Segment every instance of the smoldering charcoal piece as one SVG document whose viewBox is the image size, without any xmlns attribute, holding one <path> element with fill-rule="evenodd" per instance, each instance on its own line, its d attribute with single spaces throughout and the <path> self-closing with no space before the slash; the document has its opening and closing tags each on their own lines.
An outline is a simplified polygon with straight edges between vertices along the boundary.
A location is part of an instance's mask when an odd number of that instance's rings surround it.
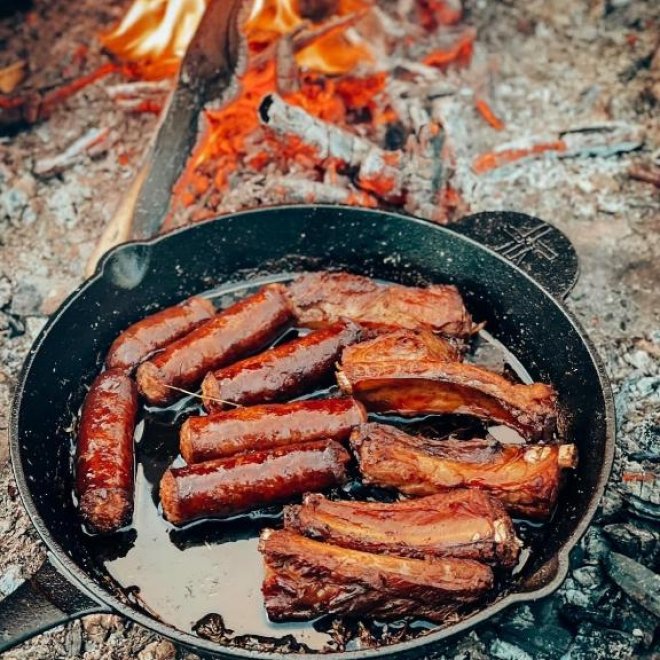
<svg viewBox="0 0 660 660">
<path fill-rule="evenodd" d="M 111 368 L 115 367 L 130 371 L 155 351 L 187 334 L 206 321 L 212 318 L 216 312 L 212 303 L 204 298 L 192 297 L 180 303 L 151 315 L 133 324 L 118 336 L 112 344 L 106 357 L 106 367 Z"/>
<path fill-rule="evenodd" d="M 207 372 L 228 364 L 258 350 L 276 337 L 281 328 L 291 319 L 292 309 L 284 287 L 278 283 L 263 287 L 256 293 L 234 304 L 188 334 L 170 344 L 162 352 L 140 365 L 137 371 L 137 380 L 140 391 L 150 404 L 164 405 L 180 397 L 181 393 L 170 387 L 187 389 L 196 388 Z"/>
<path fill-rule="evenodd" d="M 358 461 L 365 483 L 394 488 L 407 495 L 416 497 L 445 492 L 449 489 L 465 487 L 480 488 L 499 498 L 511 513 L 537 519 L 546 519 L 553 510 L 557 499 L 562 469 L 575 467 L 577 459 L 575 446 L 571 444 L 547 446 L 532 446 L 502 445 L 494 441 L 477 439 L 471 440 L 434 440 L 422 437 L 415 437 L 395 428 L 380 424 L 373 423 L 363 425 L 354 431 L 350 441 Z"/>
<path fill-rule="evenodd" d="M 398 360 L 424 360 L 461 361 L 462 357 L 461 353 L 456 346 L 446 339 L 436 335 L 428 329 L 402 329 L 386 333 L 369 340 L 345 348 L 342 354 L 342 364 L 371 363 Z"/>
<path fill-rule="evenodd" d="M 221 410 L 227 406 L 226 402 L 247 405 L 284 401 L 309 391 L 331 379 L 334 367 L 341 354 L 343 348 L 361 339 L 364 335 L 362 328 L 352 321 L 339 321 L 331 325 L 207 375 L 202 384 L 205 408 L 210 411 Z"/>
<path fill-rule="evenodd" d="M 346 450 L 338 442 L 321 440 L 205 462 L 185 467 L 167 469 L 161 481 L 160 496 L 165 517 L 174 524 L 181 525 L 197 519 L 209 517 L 228 517 L 280 502 L 309 491 L 320 491 L 343 483 L 346 479 L 346 466 L 350 459 Z"/>
<path fill-rule="evenodd" d="M 448 558 L 425 560 L 371 554 L 316 541 L 286 530 L 267 529 L 262 532 L 259 547 L 264 557 L 266 572 L 262 590 L 268 615 L 272 621 L 307 620 L 325 614 L 336 614 L 377 618 L 419 617 L 441 623 L 449 613 L 479 600 L 493 587 L 493 575 L 490 567 L 472 560 Z"/>
<path fill-rule="evenodd" d="M 85 399 L 80 419 L 76 452 L 76 488 L 81 515 L 87 524 L 96 532 L 109 533 L 117 530 L 129 521 L 133 508 L 133 493 L 134 451 L 133 436 L 137 406 L 137 391 L 134 383 L 121 369 L 110 369 L 99 375 L 93 383 Z"/>
<path fill-rule="evenodd" d="M 239 408 L 204 416 L 194 416 L 187 419 L 180 429 L 180 446 L 181 454 L 188 464 L 192 464 L 256 450 L 264 450 L 314 440 L 325 439 L 346 440 L 354 427 L 368 420 L 363 406 L 352 398 L 301 401 L 290 403 L 265 405 Z"/>
<path fill-rule="evenodd" d="M 472 364 L 431 360 L 398 360 L 389 362 L 361 363 L 343 362 L 337 377 L 341 389 L 361 401 L 369 411 L 410 416 L 425 414 L 464 414 L 503 424 L 514 429 L 526 438 L 535 439 L 550 436 L 555 429 L 557 414 L 557 396 L 552 386 L 540 383 L 528 385 L 512 383 L 504 377 Z"/>
<path fill-rule="evenodd" d="M 394 284 L 380 284 L 367 277 L 340 272 L 316 272 L 302 275 L 289 286 L 289 294 L 293 302 L 295 314 L 299 324 L 310 327 L 323 327 L 341 318 L 349 318 L 369 325 L 411 329 L 424 327 L 449 337 L 466 337 L 475 330 L 471 318 L 456 287 L 445 285 L 432 285 L 424 288 L 410 287 Z"/>
<path fill-rule="evenodd" d="M 516 564 L 521 545 L 516 536 L 511 519 L 499 501 L 480 490 L 459 488 L 445 493 L 412 500 L 389 503 L 342 501 L 332 501 L 319 494 L 310 494 L 305 497 L 302 505 L 287 505 L 284 512 L 285 527 L 314 539 L 357 550 L 412 558 L 445 557 L 472 559 L 509 568 Z"/>
</svg>

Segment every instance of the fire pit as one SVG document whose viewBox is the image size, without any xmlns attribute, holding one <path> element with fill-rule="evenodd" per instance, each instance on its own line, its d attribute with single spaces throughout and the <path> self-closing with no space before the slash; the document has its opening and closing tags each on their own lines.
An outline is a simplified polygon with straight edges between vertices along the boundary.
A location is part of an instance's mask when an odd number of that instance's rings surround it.
<svg viewBox="0 0 660 660">
<path fill-rule="evenodd" d="M 306 8 L 265 2 L 234 13 L 226 2 L 214 20 L 226 27 L 221 73 L 209 83 L 198 60 L 178 84 L 170 77 L 187 48 L 175 39 L 152 61 L 126 50 L 127 43 L 145 34 L 145 18 L 130 22 L 129 2 L 108 9 L 88 1 L 55 10 L 41 3 L 3 19 L 0 32 L 7 46 L 2 55 L 0 118 L 8 135 L 0 143 L 0 230 L 2 234 L 0 288 L 0 396 L 5 397 L 32 338 L 52 311 L 79 279 L 106 226 L 110 227 L 101 245 L 251 206 L 284 202 L 326 202 L 399 209 L 440 222 L 456 221 L 465 211 L 507 206 L 546 217 L 569 234 L 580 252 L 583 274 L 573 306 L 597 343 L 619 388 L 617 403 L 622 432 L 614 477 L 598 519 L 575 554 L 572 573 L 560 593 L 535 605 L 508 612 L 486 628 L 447 644 L 446 655 L 467 653 L 506 657 L 516 654 L 629 657 L 652 652 L 658 621 L 653 615 L 653 583 L 639 566 L 658 572 L 657 429 L 659 326 L 653 305 L 659 247 L 653 161 L 658 129 L 650 122 L 657 99 L 657 65 L 650 11 L 643 3 L 593 4 L 590 10 L 570 5 L 486 8 L 429 2 L 348 3 L 310 2 Z M 89 652 L 168 657 L 169 645 L 108 617 L 96 617 L 45 636 L 14 652 L 15 657 L 44 657 Z M 40 563 L 41 552 L 17 503 L 6 467 L 2 524 L 10 542 L 0 562 L 0 591 L 8 593 Z M 200 19 L 198 34 L 215 23 L 202 20 L 203 3 L 182 3 L 189 25 Z M 104 43 L 115 55 L 102 51 L 95 34 L 112 32 Z M 192 105 L 177 108 L 176 100 L 187 93 Z M 180 129 L 167 137 L 168 118 Z"/>
</svg>

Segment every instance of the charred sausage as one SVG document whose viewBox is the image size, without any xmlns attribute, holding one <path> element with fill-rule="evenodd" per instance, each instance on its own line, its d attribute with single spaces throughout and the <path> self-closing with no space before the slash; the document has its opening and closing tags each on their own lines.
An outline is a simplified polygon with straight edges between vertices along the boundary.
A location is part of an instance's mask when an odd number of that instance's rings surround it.
<svg viewBox="0 0 660 660">
<path fill-rule="evenodd" d="M 167 470 L 161 480 L 160 495 L 165 518 L 177 526 L 197 519 L 209 517 L 227 517 L 283 501 L 305 492 L 323 490 L 342 483 L 346 480 L 346 466 L 350 457 L 344 448 L 335 441 L 315 441 L 246 454 Z"/>
<path fill-rule="evenodd" d="M 100 374 L 93 383 L 84 401 L 79 426 L 76 461 L 76 488 L 81 515 L 92 530 L 101 533 L 113 532 L 129 522 L 133 507 L 134 453 L 133 437 L 137 404 L 137 393 L 134 382 L 120 369 L 111 369 Z"/>
<path fill-rule="evenodd" d="M 192 297 L 180 303 L 151 315 L 133 324 L 118 336 L 112 344 L 106 357 L 106 368 L 117 368 L 130 371 L 155 351 L 164 347 L 175 340 L 187 334 L 204 322 L 212 318 L 215 313 L 215 309 L 211 301 L 198 297 Z"/>
<path fill-rule="evenodd" d="M 362 339 L 363 331 L 360 326 L 350 321 L 341 321 L 327 327 L 207 375 L 202 386 L 206 410 L 220 410 L 227 406 L 226 402 L 248 405 L 286 400 L 310 390 L 330 377 L 343 348 Z"/>
<path fill-rule="evenodd" d="M 150 404 L 165 405 L 181 395 L 171 387 L 188 389 L 196 387 L 207 372 L 225 365 L 259 349 L 274 339 L 282 327 L 290 320 L 293 313 L 283 285 L 273 284 L 264 287 L 256 293 L 234 304 L 188 334 L 166 347 L 162 352 L 140 365 L 137 372 L 137 380 L 140 391 Z"/>
<path fill-rule="evenodd" d="M 188 464 L 192 464 L 256 450 L 261 450 L 319 439 L 346 440 L 355 426 L 366 422 L 367 416 L 363 407 L 352 398 L 303 401 L 283 404 L 274 404 L 240 408 L 205 416 L 189 417 L 180 429 L 180 446 L 181 454 Z"/>
</svg>

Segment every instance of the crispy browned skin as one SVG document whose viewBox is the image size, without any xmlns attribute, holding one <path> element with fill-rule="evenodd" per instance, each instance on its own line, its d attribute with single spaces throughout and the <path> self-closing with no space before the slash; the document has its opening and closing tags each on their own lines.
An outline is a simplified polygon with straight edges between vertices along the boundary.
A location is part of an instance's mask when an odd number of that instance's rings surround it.
<svg viewBox="0 0 660 660">
<path fill-rule="evenodd" d="M 160 485 L 160 495 L 165 517 L 178 526 L 202 517 L 227 517 L 279 502 L 308 491 L 320 491 L 342 483 L 346 480 L 346 466 L 350 458 L 345 449 L 337 442 L 323 440 L 288 446 L 210 461 L 190 466 L 170 469 L 165 472 Z"/>
<path fill-rule="evenodd" d="M 112 369 L 104 372 L 95 379 L 85 399 L 79 423 L 76 458 L 76 488 L 81 515 L 90 528 L 99 533 L 113 532 L 129 522 L 133 507 L 134 451 L 133 437 L 137 404 L 137 391 L 134 383 L 122 370 Z"/>
<path fill-rule="evenodd" d="M 472 487 L 483 489 L 499 499 L 510 512 L 531 518 L 544 519 L 551 514 L 557 500 L 561 468 L 575 466 L 575 445 L 533 446 L 501 445 L 496 442 L 478 439 L 470 440 L 433 440 L 421 437 L 414 437 L 390 426 L 379 424 L 365 424 L 354 431 L 351 437 L 351 444 L 356 455 L 363 478 L 366 483 L 395 488 L 404 494 L 417 497 L 439 493 L 455 488 Z"/>
<path fill-rule="evenodd" d="M 183 424 L 180 431 L 180 446 L 181 454 L 188 464 L 192 464 L 256 450 L 262 450 L 314 440 L 325 439 L 346 440 L 355 426 L 367 421 L 367 416 L 363 406 L 352 398 L 302 401 L 282 404 L 274 404 L 239 408 L 206 416 L 190 417 Z"/>
<path fill-rule="evenodd" d="M 282 285 L 274 284 L 264 287 L 254 294 L 238 302 L 221 312 L 190 333 L 170 344 L 161 352 L 140 366 L 137 371 L 137 380 L 140 391 L 151 404 L 164 405 L 180 397 L 181 393 L 167 386 L 186 389 L 195 388 L 207 372 L 225 365 L 254 352 L 274 339 L 283 326 L 290 320 L 292 313 L 291 306 Z"/>
<path fill-rule="evenodd" d="M 506 425 L 518 431 L 525 437 L 534 439 L 550 436 L 555 427 L 557 411 L 555 391 L 551 386 L 539 382 L 529 385 L 512 383 L 504 377 L 473 364 L 425 360 L 419 361 L 399 361 L 368 363 L 342 362 L 342 368 L 337 377 L 342 390 L 363 402 L 369 411 L 394 413 L 406 416 L 415 416 L 421 414 L 467 414 Z"/>
<path fill-rule="evenodd" d="M 493 574 L 488 566 L 471 560 L 450 558 L 425 560 L 378 555 L 339 547 L 309 539 L 287 530 L 266 530 L 262 532 L 259 548 L 264 557 L 266 572 L 262 588 L 268 617 L 273 621 L 308 620 L 324 614 L 336 614 L 388 619 L 411 616 L 442 622 L 449 613 L 480 599 L 493 587 Z"/>
<path fill-rule="evenodd" d="M 295 314 L 299 324 L 311 327 L 323 327 L 341 318 L 349 318 L 365 324 L 414 329 L 422 326 L 450 337 L 465 337 L 473 332 L 472 320 L 456 287 L 445 285 L 434 285 L 424 288 L 410 287 L 394 284 L 380 284 L 367 277 L 345 273 L 316 272 L 302 275 L 289 286 L 289 293 L 294 304 Z"/>
<path fill-rule="evenodd" d="M 362 327 L 351 321 L 339 321 L 326 328 L 321 329 L 207 375 L 202 384 L 205 408 L 211 411 L 225 408 L 228 402 L 245 405 L 283 401 L 311 390 L 330 378 L 343 348 L 361 339 L 363 335 Z"/>
<path fill-rule="evenodd" d="M 106 367 L 111 368 L 120 368 L 129 372 L 155 351 L 164 347 L 175 340 L 187 334 L 204 322 L 212 318 L 215 313 L 215 309 L 212 303 L 204 298 L 192 297 L 180 303 L 149 316 L 133 324 L 118 336 L 112 344 L 106 357 Z"/>
<path fill-rule="evenodd" d="M 401 329 L 377 336 L 373 339 L 356 344 L 345 348 L 342 354 L 342 364 L 370 363 L 387 361 L 408 360 L 416 361 L 423 360 L 460 361 L 462 357 L 461 352 L 446 339 L 436 335 L 428 329 Z"/>
<path fill-rule="evenodd" d="M 416 558 L 451 557 L 479 560 L 489 564 L 511 567 L 516 564 L 521 545 L 516 536 L 512 521 L 500 501 L 480 490 L 460 488 L 444 493 L 407 501 L 384 503 L 345 501 L 332 501 L 319 494 L 308 494 L 301 505 L 286 506 L 284 513 L 285 527 L 314 539 L 361 551 Z"/>
</svg>

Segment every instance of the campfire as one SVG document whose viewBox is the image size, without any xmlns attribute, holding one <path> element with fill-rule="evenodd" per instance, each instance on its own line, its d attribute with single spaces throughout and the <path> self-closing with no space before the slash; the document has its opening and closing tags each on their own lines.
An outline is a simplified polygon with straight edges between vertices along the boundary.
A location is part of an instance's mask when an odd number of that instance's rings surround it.
<svg viewBox="0 0 660 660">
<path fill-rule="evenodd" d="M 107 86 L 108 95 L 125 111 L 160 114 L 160 125 L 132 186 L 122 192 L 116 212 L 90 261 L 90 269 L 110 246 L 244 208 L 287 203 L 331 203 L 397 210 L 442 224 L 461 218 L 470 208 L 470 193 L 479 177 L 494 169 L 549 153 L 562 157 L 612 154 L 638 147 L 644 139 L 637 127 L 610 123 L 518 139 L 481 154 L 470 150 L 465 118 L 477 116 L 495 135 L 506 128 L 491 94 L 497 65 L 480 46 L 460 0 L 269 0 L 134 0 L 116 25 L 98 35 L 107 61 L 53 90 L 0 96 L 0 125 L 44 120 L 62 100 L 104 77 L 119 74 L 125 81 Z M 100 129 L 86 134 L 55 158 L 36 163 L 35 172 L 44 177 L 55 175 L 84 155 L 106 149 L 107 131 Z"/>
</svg>

